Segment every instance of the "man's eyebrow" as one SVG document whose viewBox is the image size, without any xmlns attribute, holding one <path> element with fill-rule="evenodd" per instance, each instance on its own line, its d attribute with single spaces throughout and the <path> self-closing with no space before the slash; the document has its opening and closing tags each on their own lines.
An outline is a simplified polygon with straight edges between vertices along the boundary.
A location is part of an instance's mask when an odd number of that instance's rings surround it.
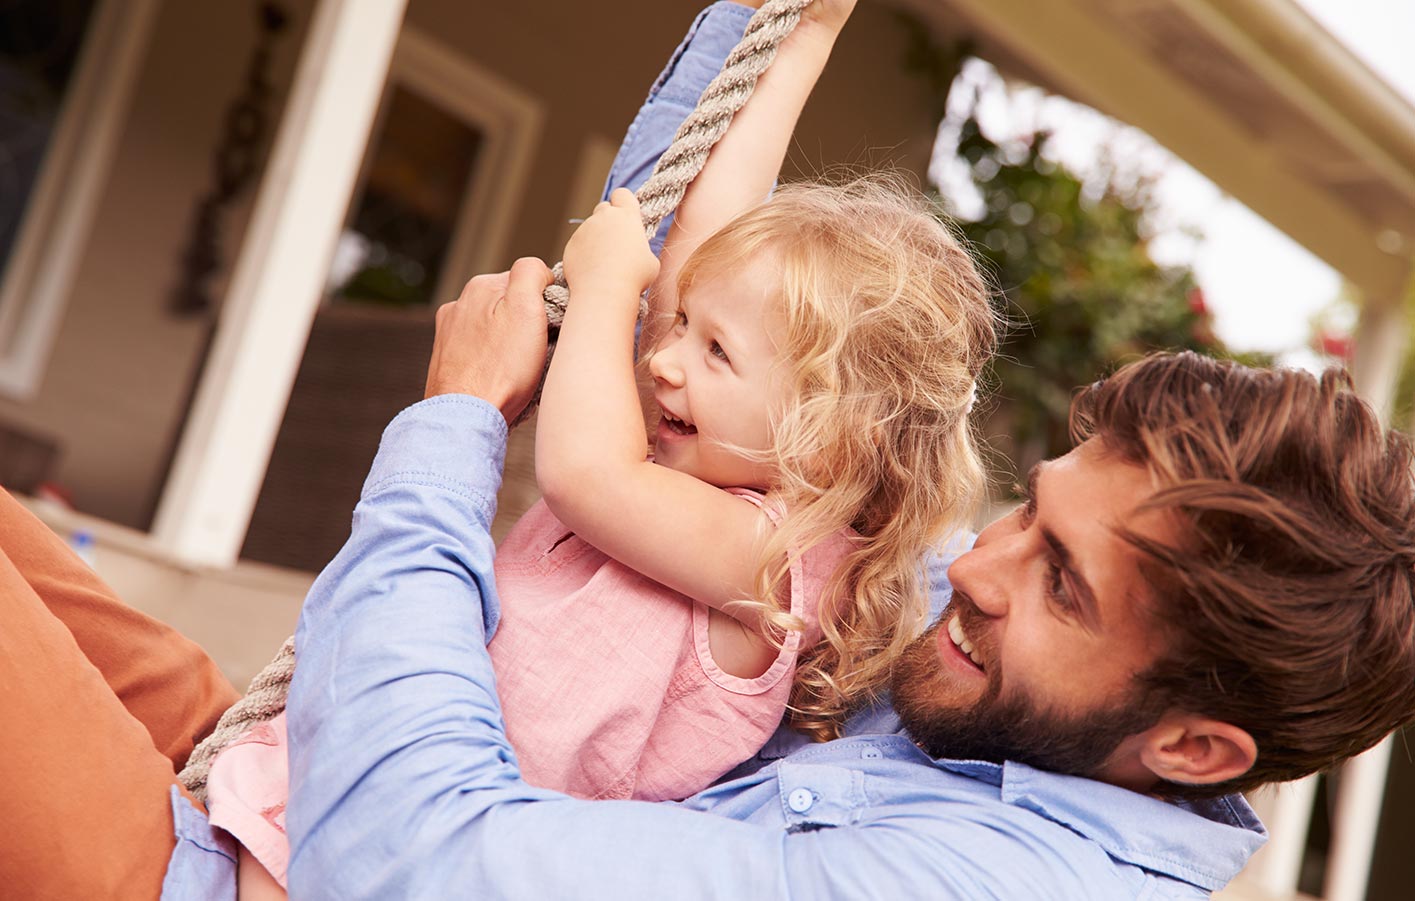
<svg viewBox="0 0 1415 901">
<path fill-rule="evenodd" d="M 1100 628 L 1100 607 L 1093 589 L 1075 564 L 1074 558 L 1067 546 L 1050 528 L 1040 525 L 1040 532 L 1058 561 L 1059 566 L 1067 576 L 1072 587 L 1082 625 L 1094 632 Z M 1037 491 L 1045 464 L 1040 463 L 1032 467 L 1028 477 L 1028 493 L 1034 504 L 1038 503 Z"/>
</svg>

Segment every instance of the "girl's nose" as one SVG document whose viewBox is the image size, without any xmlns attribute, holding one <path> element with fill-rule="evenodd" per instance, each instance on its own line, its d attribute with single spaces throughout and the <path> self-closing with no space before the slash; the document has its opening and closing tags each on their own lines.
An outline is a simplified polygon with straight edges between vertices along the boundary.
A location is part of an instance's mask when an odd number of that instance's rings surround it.
<svg viewBox="0 0 1415 901">
<path fill-rule="evenodd" d="M 680 342 L 669 336 L 662 342 L 649 359 L 649 371 L 653 378 L 674 387 L 680 387 L 683 383 L 683 371 L 678 358 L 676 347 Z"/>
</svg>

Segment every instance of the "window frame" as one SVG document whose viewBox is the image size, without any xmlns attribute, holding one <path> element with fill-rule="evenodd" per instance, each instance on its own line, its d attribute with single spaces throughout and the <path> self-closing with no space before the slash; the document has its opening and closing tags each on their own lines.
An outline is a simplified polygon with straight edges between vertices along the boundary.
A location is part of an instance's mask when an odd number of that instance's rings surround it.
<svg viewBox="0 0 1415 901">
<path fill-rule="evenodd" d="M 0 281 L 0 393 L 19 401 L 32 400 L 41 384 L 124 127 L 159 6 L 158 0 L 97 0 L 41 166 Z"/>
<path fill-rule="evenodd" d="M 416 94 L 481 134 L 484 143 L 473 162 L 440 271 L 435 274 L 433 297 L 441 302 L 455 300 L 466 280 L 473 274 L 504 268 L 516 210 L 523 198 L 543 125 L 544 111 L 541 101 L 405 21 L 396 45 L 378 116 L 385 116 L 393 90 L 400 89 Z M 349 211 L 357 209 L 359 198 L 357 193 Z M 373 155 L 366 150 L 365 165 L 371 162 Z M 361 194 L 364 175 L 359 180 Z"/>
</svg>

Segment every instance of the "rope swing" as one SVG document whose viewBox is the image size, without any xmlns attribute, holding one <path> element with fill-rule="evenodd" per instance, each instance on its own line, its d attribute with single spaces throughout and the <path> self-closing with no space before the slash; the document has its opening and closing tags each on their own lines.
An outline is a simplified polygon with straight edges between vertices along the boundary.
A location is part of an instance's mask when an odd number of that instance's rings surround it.
<svg viewBox="0 0 1415 901">
<path fill-rule="evenodd" d="M 637 193 L 646 233 L 652 239 L 664 218 L 677 208 L 689 184 L 702 169 L 712 148 L 726 132 L 735 114 L 746 104 L 759 79 L 772 62 L 781 43 L 794 28 L 811 0 L 768 0 L 751 19 L 740 42 L 728 56 L 721 71 L 706 88 L 693 112 L 686 118 L 646 182 Z M 208 773 L 217 754 L 253 726 L 268 721 L 283 712 L 295 663 L 293 636 L 286 640 L 273 660 L 253 679 L 246 695 L 223 714 L 212 733 L 194 749 L 178 778 L 194 797 L 205 804 Z M 561 262 L 553 267 L 554 283 L 545 289 L 544 300 L 550 327 L 551 353 L 570 297 Z M 539 389 L 523 417 L 532 409 L 539 398 Z"/>
</svg>

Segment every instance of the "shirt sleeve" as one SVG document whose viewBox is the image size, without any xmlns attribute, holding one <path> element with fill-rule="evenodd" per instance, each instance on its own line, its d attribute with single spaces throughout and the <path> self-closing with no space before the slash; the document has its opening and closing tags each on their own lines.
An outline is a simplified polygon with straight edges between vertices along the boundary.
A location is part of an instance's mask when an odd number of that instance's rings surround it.
<svg viewBox="0 0 1415 901">
<path fill-rule="evenodd" d="M 635 191 L 648 179 L 659 158 L 669 146 L 683 120 L 691 113 L 703 91 L 720 70 L 725 59 L 740 40 L 754 10 L 733 2 L 717 2 L 701 12 L 653 85 L 647 98 L 629 127 L 610 171 L 603 193 L 605 200 L 616 188 L 624 187 Z M 660 251 L 673 217 L 670 213 L 663 221 L 650 245 L 656 254 Z"/>
<path fill-rule="evenodd" d="M 491 576 L 494 550 L 489 533 L 506 432 L 497 410 L 471 397 L 448 396 L 423 401 L 400 414 L 388 427 L 355 513 L 351 538 L 310 590 L 297 634 L 297 668 L 288 704 L 292 793 L 286 819 L 292 851 L 288 884 L 293 898 L 440 897 L 467 891 L 486 898 L 784 897 L 856 897 L 863 880 L 879 891 L 909 885 L 941 866 L 948 849 L 899 847 L 898 830 L 852 827 L 815 831 L 739 821 L 684 805 L 577 800 L 523 783 L 504 729 L 486 644 L 497 620 L 498 602 Z"/>
</svg>

